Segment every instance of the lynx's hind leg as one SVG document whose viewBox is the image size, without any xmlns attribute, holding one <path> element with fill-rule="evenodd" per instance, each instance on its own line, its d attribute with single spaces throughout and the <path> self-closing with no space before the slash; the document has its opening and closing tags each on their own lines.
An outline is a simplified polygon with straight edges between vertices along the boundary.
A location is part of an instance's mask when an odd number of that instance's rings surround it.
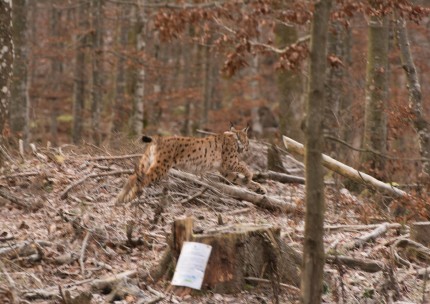
<svg viewBox="0 0 430 304">
<path fill-rule="evenodd" d="M 116 205 L 127 203 L 140 196 L 143 187 L 149 184 L 153 178 L 152 173 L 148 176 L 147 176 L 150 170 L 153 165 L 156 155 L 157 145 L 150 145 L 147 149 L 136 166 L 135 169 L 135 173 L 130 176 L 125 184 L 123 188 L 115 200 Z"/>
</svg>

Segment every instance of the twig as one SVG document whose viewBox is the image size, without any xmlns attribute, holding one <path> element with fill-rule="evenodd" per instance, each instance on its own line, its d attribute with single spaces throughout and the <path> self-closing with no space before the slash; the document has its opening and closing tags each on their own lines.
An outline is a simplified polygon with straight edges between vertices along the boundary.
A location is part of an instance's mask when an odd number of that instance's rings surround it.
<svg viewBox="0 0 430 304">
<path fill-rule="evenodd" d="M 184 204 L 191 201 L 205 193 L 208 189 L 209 188 L 205 187 L 200 191 L 199 191 L 193 195 L 189 196 L 188 197 L 184 199 L 179 202 L 180 204 Z"/>
<path fill-rule="evenodd" d="M 10 276 L 5 267 L 3 263 L 0 260 L 0 267 L 2 271 L 5 276 L 8 283 L 9 289 L 12 299 L 11 299 L 13 304 L 18 304 L 20 301 L 18 296 L 17 291 L 16 285 L 14 281 Z"/>
<path fill-rule="evenodd" d="M 116 160 L 120 159 L 135 158 L 140 157 L 143 155 L 141 154 L 129 154 L 127 155 L 109 156 L 89 157 L 91 158 L 84 159 L 87 160 L 96 160 L 94 161 L 101 160 Z"/>
<path fill-rule="evenodd" d="M 71 184 L 61 193 L 60 198 L 62 199 L 66 199 L 68 195 L 68 192 L 73 188 L 79 185 L 89 178 L 105 176 L 116 175 L 125 174 L 129 174 L 133 173 L 133 170 L 129 169 L 125 169 L 127 170 L 120 170 L 107 172 L 99 173 L 92 173 L 85 176 L 75 182 Z"/>
<path fill-rule="evenodd" d="M 270 280 L 261 278 L 253 277 L 244 277 L 245 280 L 250 281 L 259 282 L 261 283 L 272 284 L 272 282 Z M 291 291 L 298 293 L 300 293 L 300 289 L 292 285 L 287 284 L 283 283 L 279 283 L 279 286 L 283 287 Z"/>
<path fill-rule="evenodd" d="M 85 273 L 85 269 L 84 258 L 86 249 L 88 242 L 89 236 L 90 238 L 91 232 L 89 231 L 87 231 L 86 235 L 83 241 L 80 253 L 79 262 L 81 270 L 81 273 L 84 277 Z"/>
</svg>

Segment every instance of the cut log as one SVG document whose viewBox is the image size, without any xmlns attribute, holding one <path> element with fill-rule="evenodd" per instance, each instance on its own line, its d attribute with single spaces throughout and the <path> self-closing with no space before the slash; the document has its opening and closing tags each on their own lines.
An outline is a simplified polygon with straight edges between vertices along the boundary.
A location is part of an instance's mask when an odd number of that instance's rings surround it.
<svg viewBox="0 0 430 304">
<path fill-rule="evenodd" d="M 183 242 L 187 240 L 212 245 L 212 251 L 208 263 L 202 287 L 217 293 L 231 293 L 243 290 L 246 277 L 256 277 L 268 279 L 278 283 L 283 282 L 298 287 L 300 282 L 299 271 L 301 263 L 301 258 L 299 254 L 281 240 L 280 235 L 280 229 L 269 225 L 242 224 L 224 227 L 197 235 L 193 234 L 191 228 L 193 222 L 191 218 L 176 220 L 173 226 L 173 240 L 171 247 L 174 259 L 179 257 L 178 248 L 182 248 Z"/>
<path fill-rule="evenodd" d="M 407 193 L 389 184 L 383 182 L 365 173 L 361 172 L 338 161 L 324 154 L 323 155 L 323 165 L 327 168 L 345 177 L 374 188 L 384 193 L 398 197 L 406 197 L 409 195 Z M 288 150 L 303 156 L 305 152 L 304 147 L 302 144 L 290 138 L 283 136 L 284 144 Z"/>
<path fill-rule="evenodd" d="M 411 239 L 424 245 L 425 246 L 430 247 L 430 222 L 416 222 L 411 225 L 410 232 L 410 237 Z"/>
</svg>

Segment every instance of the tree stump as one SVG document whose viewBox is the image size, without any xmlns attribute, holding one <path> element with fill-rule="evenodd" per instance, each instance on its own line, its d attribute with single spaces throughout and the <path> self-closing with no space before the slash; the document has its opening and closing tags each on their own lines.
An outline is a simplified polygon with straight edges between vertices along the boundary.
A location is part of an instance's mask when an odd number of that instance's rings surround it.
<svg viewBox="0 0 430 304">
<path fill-rule="evenodd" d="M 190 218 L 174 221 L 171 248 L 173 258 L 177 260 L 184 241 L 191 241 L 203 243 L 212 246 L 212 250 L 205 273 L 202 288 L 212 290 L 218 293 L 233 293 L 243 290 L 246 277 L 255 277 L 268 279 L 275 283 L 285 282 L 298 287 L 300 283 L 299 269 L 301 264 L 301 256 L 280 239 L 280 229 L 271 225 L 240 224 L 218 228 L 198 235 L 192 233 L 193 220 Z"/>
<path fill-rule="evenodd" d="M 411 239 L 424 245 L 425 246 L 430 247 L 430 222 L 416 222 L 411 225 L 410 236 Z"/>
</svg>

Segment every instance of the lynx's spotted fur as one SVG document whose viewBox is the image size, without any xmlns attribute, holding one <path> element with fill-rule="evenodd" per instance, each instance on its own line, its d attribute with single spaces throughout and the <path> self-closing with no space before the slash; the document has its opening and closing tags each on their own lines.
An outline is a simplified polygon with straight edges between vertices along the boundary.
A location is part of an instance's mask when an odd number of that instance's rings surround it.
<svg viewBox="0 0 430 304">
<path fill-rule="evenodd" d="M 166 175 L 170 168 L 174 167 L 180 169 L 197 173 L 203 173 L 215 169 L 230 181 L 236 184 L 248 186 L 252 190 L 258 193 L 265 194 L 266 190 L 259 184 L 251 180 L 253 175 L 244 162 L 239 160 L 240 154 L 248 150 L 249 142 L 247 135 L 248 128 L 241 130 L 237 130 L 231 127 L 230 131 L 220 134 L 203 138 L 181 137 L 157 137 L 153 138 L 146 136 L 142 136 L 142 141 L 150 143 L 142 156 L 134 174 L 130 176 L 124 187 L 116 199 L 117 204 L 125 203 L 134 199 L 140 195 L 144 187 L 160 179 Z"/>
</svg>

